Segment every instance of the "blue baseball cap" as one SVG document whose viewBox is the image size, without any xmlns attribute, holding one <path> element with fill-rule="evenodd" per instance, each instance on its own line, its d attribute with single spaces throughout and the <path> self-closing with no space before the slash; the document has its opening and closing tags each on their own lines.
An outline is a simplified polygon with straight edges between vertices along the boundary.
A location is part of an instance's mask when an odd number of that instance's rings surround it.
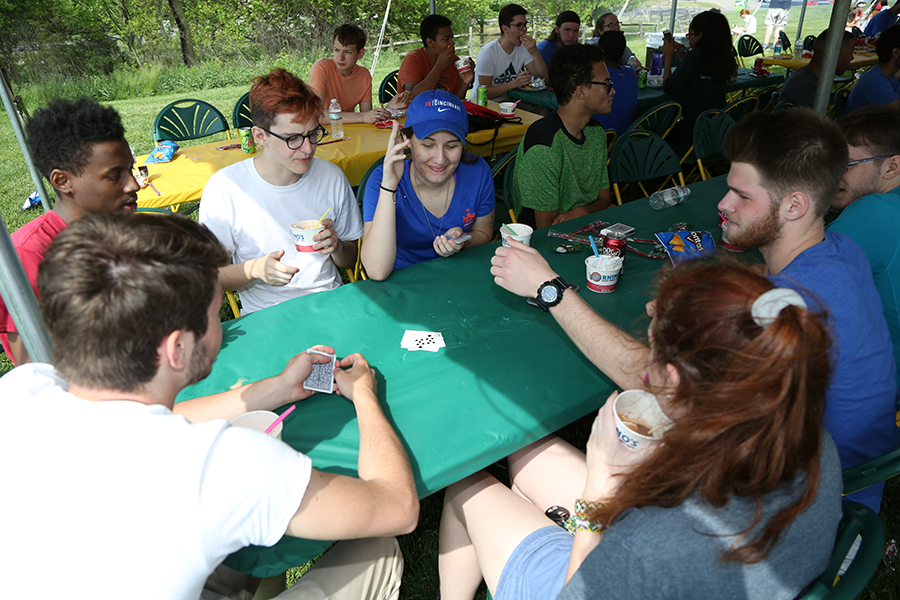
<svg viewBox="0 0 900 600">
<path fill-rule="evenodd" d="M 422 139 L 438 131 L 448 131 L 464 142 L 468 131 L 468 121 L 466 111 L 462 103 L 455 95 L 443 90 L 432 90 L 420 94 L 413 99 L 407 110 L 406 127 L 412 127 L 416 137 Z"/>
</svg>

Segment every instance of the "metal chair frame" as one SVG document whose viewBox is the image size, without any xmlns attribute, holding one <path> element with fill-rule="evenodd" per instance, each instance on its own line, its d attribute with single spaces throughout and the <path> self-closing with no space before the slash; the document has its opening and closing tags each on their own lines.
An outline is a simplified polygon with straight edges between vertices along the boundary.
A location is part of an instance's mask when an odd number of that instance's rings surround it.
<svg viewBox="0 0 900 600">
<path fill-rule="evenodd" d="M 398 71 L 396 70 L 388 74 L 382 81 L 379 87 L 378 95 L 379 101 L 382 105 L 387 104 L 398 92 Z"/>
<path fill-rule="evenodd" d="M 251 111 L 249 101 L 249 92 L 241 97 L 236 103 L 233 109 L 232 116 L 232 123 L 235 131 L 243 127 L 252 127 L 253 124 Z"/>
<path fill-rule="evenodd" d="M 680 118 L 682 113 L 682 107 L 677 101 L 671 101 L 659 105 L 649 110 L 637 118 L 629 127 L 625 133 L 635 130 L 649 131 L 659 136 L 660 138 L 665 139 Z M 674 114 L 674 118 L 670 116 Z"/>
<path fill-rule="evenodd" d="M 659 189 L 665 186 L 669 179 L 677 175 L 681 185 L 686 185 L 678 158 L 668 143 L 655 133 L 643 130 L 628 130 L 617 139 L 610 156 L 609 177 L 614 189 L 617 204 L 622 205 L 621 194 L 619 188 L 619 183 L 637 183 L 645 195 L 650 195 L 643 183 L 651 178 L 666 177 Z"/>
<path fill-rule="evenodd" d="M 155 118 L 153 126 L 153 138 L 155 143 L 164 140 L 180 141 L 197 139 L 223 132 L 231 139 L 230 127 L 223 114 L 214 106 L 202 100 L 190 99 L 183 99 L 171 103 L 162 109 Z"/>
</svg>

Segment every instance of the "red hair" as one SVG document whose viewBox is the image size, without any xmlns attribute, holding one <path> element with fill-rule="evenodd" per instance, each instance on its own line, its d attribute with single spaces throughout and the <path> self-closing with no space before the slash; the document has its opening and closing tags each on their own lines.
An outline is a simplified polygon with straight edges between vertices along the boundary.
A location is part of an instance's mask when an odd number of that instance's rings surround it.
<svg viewBox="0 0 900 600">
<path fill-rule="evenodd" d="M 294 114 L 293 123 L 304 123 L 320 116 L 324 110 L 324 103 L 313 90 L 298 77 L 281 68 L 275 68 L 269 74 L 255 78 L 249 96 L 253 125 L 269 130 L 278 114 Z"/>
<path fill-rule="evenodd" d="M 730 263 L 684 265 L 665 274 L 659 284 L 655 319 L 650 331 L 653 364 L 676 366 L 681 381 L 668 401 L 678 415 L 658 451 L 623 480 L 615 496 L 594 514 L 600 522 L 611 523 L 627 508 L 646 506 L 674 507 L 694 493 L 713 508 L 725 507 L 733 496 L 755 498 L 756 513 L 722 560 L 754 563 L 763 560 L 789 525 L 814 500 L 818 486 L 822 418 L 829 373 L 829 335 L 821 319 L 802 308 L 788 305 L 766 330 L 755 323 L 750 313 L 753 301 L 775 286 L 745 266 Z M 802 474 L 806 475 L 805 488 L 797 502 L 772 516 L 752 540 L 744 539 L 763 517 L 762 498 Z"/>
</svg>

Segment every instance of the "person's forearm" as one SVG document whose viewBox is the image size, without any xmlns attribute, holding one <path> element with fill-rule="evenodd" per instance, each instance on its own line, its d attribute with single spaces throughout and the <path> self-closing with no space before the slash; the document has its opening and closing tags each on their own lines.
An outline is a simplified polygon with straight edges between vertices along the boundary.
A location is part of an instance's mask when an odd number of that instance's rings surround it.
<svg viewBox="0 0 900 600">
<path fill-rule="evenodd" d="M 354 266 L 356 262 L 358 245 L 356 240 L 342 240 L 338 239 L 338 248 L 332 255 L 332 259 L 336 266 L 344 268 L 349 268 Z"/>
<path fill-rule="evenodd" d="M 13 361 L 17 367 L 24 364 L 32 362 L 23 338 L 16 332 L 9 332 L 7 334 Z"/>
<path fill-rule="evenodd" d="M 487 89 L 487 95 L 488 99 L 492 99 L 498 96 L 505 94 L 510 91 L 519 87 L 515 80 L 499 85 L 495 86 L 489 86 Z"/>
<path fill-rule="evenodd" d="M 531 55 L 533 59 L 532 66 L 530 70 L 532 74 L 537 76 L 546 80 L 548 79 L 548 66 L 546 65 L 540 53 L 537 51 Z"/>
<path fill-rule="evenodd" d="M 578 530 L 575 534 L 571 553 L 565 580 L 567 584 L 571 578 L 581 565 L 583 561 L 600 542 L 603 536 L 603 532 L 594 532 L 583 530 Z"/>
<path fill-rule="evenodd" d="M 367 231 L 364 235 L 361 253 L 361 260 L 368 276 L 375 280 L 384 280 L 391 274 L 396 257 L 396 207 L 393 193 L 380 189 L 378 203 L 371 223 Z"/>
<path fill-rule="evenodd" d="M 561 303 L 549 309 L 555 319 L 584 355 L 601 371 L 623 389 L 644 389 L 643 377 L 649 364 L 650 350 L 634 338 L 601 317 L 575 293 L 570 290 L 564 293 Z"/>
<path fill-rule="evenodd" d="M 458 88 L 455 93 L 457 97 L 464 100 L 468 91 L 469 87 L 466 82 L 461 80 L 461 82 Z"/>
<path fill-rule="evenodd" d="M 287 387 L 279 384 L 277 375 L 221 393 L 180 402 L 174 405 L 173 412 L 183 416 L 194 423 L 220 419 L 231 420 L 244 413 L 256 410 L 270 410 L 284 405 L 292 401 L 287 392 Z"/>
<path fill-rule="evenodd" d="M 669 53 L 664 56 L 664 71 L 663 76 L 664 80 L 669 78 L 672 73 L 672 57 Z"/>
<path fill-rule="evenodd" d="M 233 291 L 238 290 L 260 277 L 256 272 L 259 259 L 253 259 L 251 260 L 219 268 L 219 282 L 223 290 L 228 291 Z"/>
</svg>

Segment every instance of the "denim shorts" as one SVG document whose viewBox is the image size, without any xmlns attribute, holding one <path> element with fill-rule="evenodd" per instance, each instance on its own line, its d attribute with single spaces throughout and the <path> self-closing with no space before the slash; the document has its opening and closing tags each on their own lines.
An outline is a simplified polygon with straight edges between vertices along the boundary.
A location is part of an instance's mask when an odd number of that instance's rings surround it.
<svg viewBox="0 0 900 600">
<path fill-rule="evenodd" d="M 523 540 L 512 553 L 502 571 L 493 600 L 554 600 L 563 589 L 574 537 L 556 524 L 535 531 Z"/>
</svg>

